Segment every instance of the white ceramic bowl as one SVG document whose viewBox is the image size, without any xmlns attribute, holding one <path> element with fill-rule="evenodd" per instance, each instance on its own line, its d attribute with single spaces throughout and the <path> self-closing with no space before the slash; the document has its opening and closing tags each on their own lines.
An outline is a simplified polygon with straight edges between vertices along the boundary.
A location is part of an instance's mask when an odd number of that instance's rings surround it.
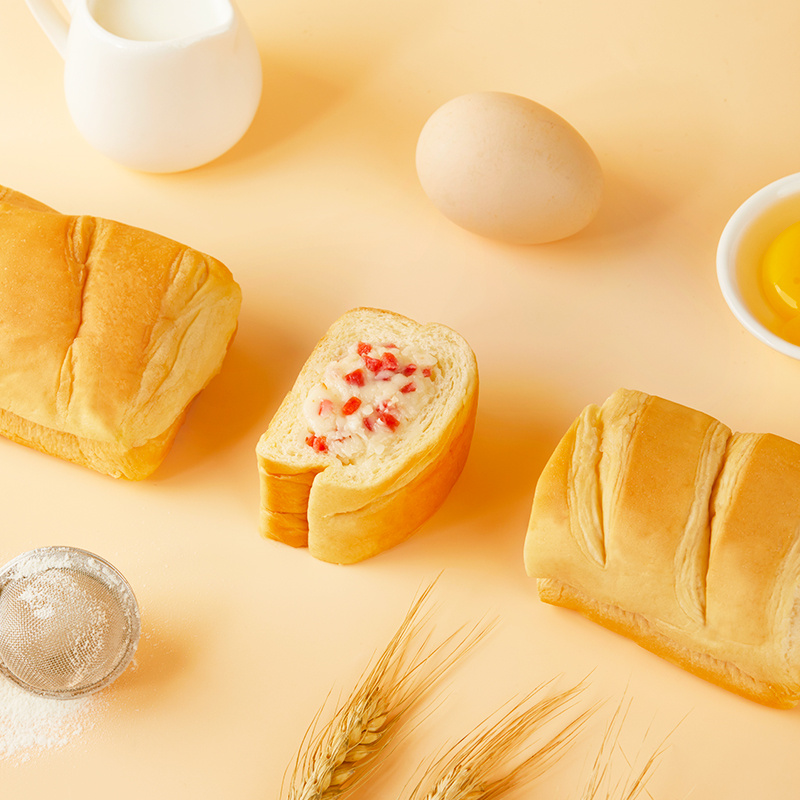
<svg viewBox="0 0 800 800">
<path fill-rule="evenodd" d="M 759 267 L 765 251 L 774 238 L 793 223 L 800 221 L 800 172 L 771 183 L 754 194 L 737 209 L 724 228 L 717 248 L 717 276 L 723 296 L 734 315 L 749 332 L 773 349 L 800 361 L 800 346 L 788 342 L 773 332 L 778 320 L 774 311 L 770 308 L 759 287 Z"/>
</svg>

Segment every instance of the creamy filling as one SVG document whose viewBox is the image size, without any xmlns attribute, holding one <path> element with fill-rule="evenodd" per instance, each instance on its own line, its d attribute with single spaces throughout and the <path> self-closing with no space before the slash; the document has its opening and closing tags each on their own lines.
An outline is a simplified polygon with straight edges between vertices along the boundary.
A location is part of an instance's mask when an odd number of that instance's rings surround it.
<svg viewBox="0 0 800 800">
<path fill-rule="evenodd" d="M 303 407 L 308 430 L 305 444 L 316 451 L 333 454 L 345 463 L 350 463 L 366 455 L 383 453 L 396 439 L 397 432 L 417 418 L 434 393 L 437 362 L 431 354 L 409 346 L 401 347 L 393 343 L 377 344 L 358 342 L 353 344 L 337 359 L 327 364 L 320 381 L 310 390 Z"/>
</svg>

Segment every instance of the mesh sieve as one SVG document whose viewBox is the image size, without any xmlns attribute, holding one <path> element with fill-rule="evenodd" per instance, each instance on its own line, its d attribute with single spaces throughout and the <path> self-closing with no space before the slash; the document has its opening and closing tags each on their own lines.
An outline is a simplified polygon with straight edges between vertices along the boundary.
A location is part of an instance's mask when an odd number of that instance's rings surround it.
<svg viewBox="0 0 800 800">
<path fill-rule="evenodd" d="M 23 688 L 40 695 L 62 698 L 76 697 L 99 690 L 115 679 L 132 660 L 139 639 L 140 620 L 137 602 L 129 585 L 118 571 L 103 559 L 87 551 L 68 547 L 47 547 L 25 553 L 7 564 L 0 571 L 0 671 Z"/>
</svg>

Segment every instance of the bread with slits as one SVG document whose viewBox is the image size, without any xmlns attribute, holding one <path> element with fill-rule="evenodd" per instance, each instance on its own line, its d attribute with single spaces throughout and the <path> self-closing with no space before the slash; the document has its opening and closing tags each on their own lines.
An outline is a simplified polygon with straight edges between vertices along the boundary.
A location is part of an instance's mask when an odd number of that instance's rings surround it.
<svg viewBox="0 0 800 800">
<path fill-rule="evenodd" d="M 458 477 L 466 461 L 472 437 L 478 398 L 478 368 L 473 352 L 461 335 L 441 324 L 422 324 L 390 311 L 357 307 L 340 317 L 317 344 L 257 445 L 261 493 L 260 528 L 262 535 L 296 547 L 306 547 L 316 559 L 346 565 L 362 561 L 404 541 L 438 509 Z M 352 463 L 344 463 L 330 452 L 318 453 L 306 444 L 308 432 L 302 413 L 303 402 L 329 362 L 337 360 L 346 348 L 360 341 L 410 343 L 434 355 L 437 361 L 434 395 L 416 420 L 398 429 L 394 443 L 382 454 L 370 453 Z"/>
<path fill-rule="evenodd" d="M 219 370 L 237 326 L 242 293 L 226 267 L 219 261 L 155 233 L 97 217 L 64 215 L 23 194 L 0 186 L 0 436 L 111 476 L 138 479 L 150 476 L 166 456 L 191 401 Z"/>
<path fill-rule="evenodd" d="M 794 707 L 800 698 L 800 445 L 772 434 L 735 433 L 713 417 L 658 397 L 622 388 L 601 406 L 589 405 L 568 430 L 544 468 L 537 485 L 524 550 L 525 570 L 537 580 L 539 597 L 547 603 L 570 608 L 709 681 L 757 702 L 780 708 Z"/>
</svg>

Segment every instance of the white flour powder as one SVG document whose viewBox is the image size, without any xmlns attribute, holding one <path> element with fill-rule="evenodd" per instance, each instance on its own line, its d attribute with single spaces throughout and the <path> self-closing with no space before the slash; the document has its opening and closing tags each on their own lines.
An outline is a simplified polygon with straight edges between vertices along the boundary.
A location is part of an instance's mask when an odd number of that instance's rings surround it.
<svg viewBox="0 0 800 800">
<path fill-rule="evenodd" d="M 0 628 L 2 632 L 2 660 L 7 670 L 31 685 L 58 691 L 86 683 L 90 685 L 108 674 L 107 664 L 118 664 L 120 649 L 127 645 L 125 609 L 120 608 L 112 587 L 121 586 L 121 578 L 90 554 L 56 548 L 51 551 L 33 551 L 16 560 L 3 584 L 0 605 Z M 93 715 L 103 702 L 94 694 L 65 699 L 38 696 L 25 691 L 0 673 L 0 760 L 26 761 L 43 751 L 61 748 L 93 726 Z M 90 569 L 84 572 L 84 562 Z M 101 670 L 98 676 L 91 670 Z"/>
<path fill-rule="evenodd" d="M 40 697 L 24 691 L 0 674 L 0 760 L 27 761 L 38 753 L 62 747 L 93 726 L 92 712 L 98 703 L 95 695 L 63 700 Z"/>
</svg>

